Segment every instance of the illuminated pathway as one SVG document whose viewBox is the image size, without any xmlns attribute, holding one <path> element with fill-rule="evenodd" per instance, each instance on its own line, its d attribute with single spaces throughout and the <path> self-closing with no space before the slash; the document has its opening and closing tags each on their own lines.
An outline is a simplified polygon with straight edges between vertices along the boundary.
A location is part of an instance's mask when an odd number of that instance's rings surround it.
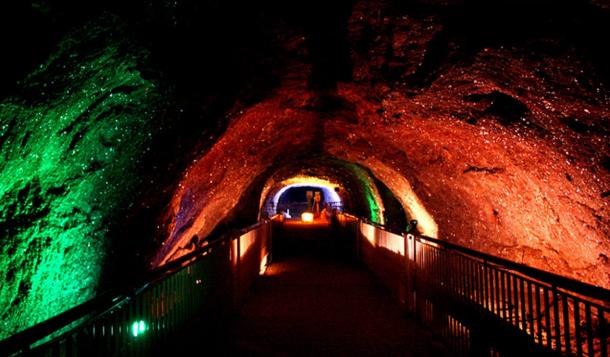
<svg viewBox="0 0 610 357">
<path fill-rule="evenodd" d="M 317 356 L 322 355 L 367 355 L 390 356 L 406 355 L 421 356 L 439 354 L 430 352 L 430 340 L 415 323 L 403 317 L 397 304 L 370 274 L 362 269 L 329 261 L 299 257 L 271 265 L 269 272 L 261 281 L 245 304 L 234 328 L 234 354 L 239 355 L 283 355 L 296 354 Z"/>
<path fill-rule="evenodd" d="M 229 336 L 216 335 L 205 343 L 216 342 L 216 354 L 245 356 L 260 355 L 271 356 L 302 355 L 318 356 L 324 355 L 419 356 L 443 356 L 442 347 L 432 342 L 428 334 L 406 317 L 396 302 L 369 271 L 337 253 L 337 246 L 327 234 L 331 230 L 300 228 L 302 232 L 292 231 L 289 237 L 294 239 L 290 247 L 285 247 L 284 254 L 271 265 L 250 293 L 231 327 Z M 189 340 L 198 342 L 197 333 Z"/>
<path fill-rule="evenodd" d="M 0 355 L 13 355 L 13 351 L 27 352 L 34 345 L 36 355 L 100 355 L 145 356 L 149 355 L 274 356 L 300 355 L 443 356 L 449 354 L 467 356 L 490 355 L 503 350 L 502 356 L 553 356 L 557 350 L 565 350 L 581 356 L 608 356 L 608 324 L 610 291 L 501 259 L 428 237 L 394 232 L 382 226 L 348 215 L 338 215 L 332 225 L 266 220 L 212 242 L 169 266 L 133 295 L 105 295 L 12 337 L 0 346 Z M 88 321 L 63 335 L 47 342 L 45 338 L 85 316 Z M 266 265 L 270 253 L 273 262 Z"/>
</svg>

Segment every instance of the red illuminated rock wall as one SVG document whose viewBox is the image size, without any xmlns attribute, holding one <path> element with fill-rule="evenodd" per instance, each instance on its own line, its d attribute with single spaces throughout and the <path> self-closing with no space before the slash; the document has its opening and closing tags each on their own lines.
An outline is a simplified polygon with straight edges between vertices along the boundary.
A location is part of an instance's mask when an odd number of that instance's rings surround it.
<svg viewBox="0 0 610 357">
<path fill-rule="evenodd" d="M 595 70 L 578 49 L 552 37 L 472 45 L 451 36 L 442 17 L 400 10 L 380 2 L 359 2 L 354 6 L 346 26 L 353 80 L 338 82 L 335 87 L 311 91 L 310 75 L 313 67 L 308 60 L 306 43 L 297 35 L 278 35 L 289 60 L 280 84 L 270 96 L 234 115 L 224 136 L 186 171 L 165 218 L 169 220 L 166 245 L 157 257 L 157 264 L 177 255 L 172 247 L 184 245 L 193 234 L 206 235 L 235 208 L 257 178 L 270 177 L 276 169 L 312 154 L 352 162 L 370 170 L 402 202 L 414 194 L 438 226 L 438 237 L 481 251 L 605 287 L 610 287 L 610 218 L 609 207 L 610 175 L 609 106 L 608 89 L 597 79 Z"/>
</svg>

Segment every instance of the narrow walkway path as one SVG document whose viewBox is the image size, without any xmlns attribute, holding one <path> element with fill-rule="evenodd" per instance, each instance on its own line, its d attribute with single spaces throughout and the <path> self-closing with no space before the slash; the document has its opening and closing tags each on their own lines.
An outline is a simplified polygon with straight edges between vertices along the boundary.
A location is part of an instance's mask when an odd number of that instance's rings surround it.
<svg viewBox="0 0 610 357">
<path fill-rule="evenodd" d="M 231 354 L 243 356 L 442 356 L 442 347 L 433 343 L 428 333 L 424 331 L 413 321 L 406 318 L 398 303 L 367 269 L 349 259 L 349 243 L 336 240 L 329 226 L 313 226 L 285 225 L 283 233 L 276 241 L 276 260 L 252 289 L 231 329 Z"/>
<path fill-rule="evenodd" d="M 232 319 L 205 319 L 210 327 L 195 326 L 184 333 L 182 342 L 173 344 L 168 351 L 159 351 L 176 355 L 186 354 L 194 356 L 420 356 L 447 356 L 442 346 L 434 342 L 428 333 L 420 328 L 415 322 L 407 318 L 397 302 L 366 268 L 353 261 L 349 242 L 337 237 L 329 225 L 313 225 L 307 226 L 286 224 L 274 237 L 274 261 L 248 294 L 238 314 Z"/>
<path fill-rule="evenodd" d="M 308 257 L 292 257 L 292 258 L 272 264 L 245 303 L 232 329 L 233 339 L 232 354 L 247 356 L 323 356 L 437 356 L 442 352 L 433 346 L 430 337 L 413 322 L 405 318 L 399 307 L 368 271 L 356 267 L 327 260 Z"/>
</svg>

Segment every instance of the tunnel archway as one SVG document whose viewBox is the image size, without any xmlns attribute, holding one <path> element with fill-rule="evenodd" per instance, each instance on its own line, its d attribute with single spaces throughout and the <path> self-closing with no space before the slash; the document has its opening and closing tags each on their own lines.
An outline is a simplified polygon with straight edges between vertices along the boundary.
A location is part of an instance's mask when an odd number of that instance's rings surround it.
<svg viewBox="0 0 610 357">
<path fill-rule="evenodd" d="M 39 54 L 21 51 L 21 70 L 3 69 L 21 84 L 5 82 L 2 103 L 3 178 L 4 281 L 0 289 L 9 331 L 48 317 L 95 295 L 132 271 L 133 278 L 179 254 L 195 234 L 203 239 L 213 232 L 257 221 L 261 191 L 270 175 L 289 164 L 319 156 L 345 161 L 368 172 L 376 182 L 386 213 L 392 209 L 386 201 L 396 199 L 405 216 L 417 218 L 422 233 L 466 247 L 601 286 L 610 287 L 610 161 L 607 62 L 589 55 L 600 51 L 595 34 L 603 34 L 608 14 L 596 1 L 562 7 L 556 14 L 541 3 L 521 31 L 507 32 L 491 25 L 496 15 L 486 11 L 474 17 L 467 7 L 447 14 L 443 6 L 396 6 L 384 0 L 347 2 L 331 37 L 325 37 L 328 27 L 309 21 L 310 10 L 297 23 L 274 5 L 245 7 L 221 6 L 236 21 L 225 21 L 217 6 L 209 4 L 193 12 L 191 7 L 131 4 L 125 13 L 113 5 L 91 8 L 88 17 L 70 16 L 63 6 L 24 6 L 37 16 L 27 20 L 7 12 L 17 23 L 36 23 L 48 36 L 37 36 Z M 208 43 L 214 56 L 191 56 L 194 41 Z M 371 211 L 354 196 L 353 210 L 372 220 Z M 218 23 L 227 31 L 206 31 Z M 569 37 L 560 29 L 576 25 Z M 540 32 L 538 24 L 555 24 Z"/>
<path fill-rule="evenodd" d="M 340 196 L 341 187 L 340 184 L 321 179 L 314 177 L 294 177 L 283 182 L 285 186 L 274 192 L 269 192 L 268 196 L 261 207 L 261 211 L 258 217 L 270 217 L 276 214 L 282 213 L 291 216 L 289 208 L 307 203 L 307 197 L 302 197 L 304 192 L 312 192 L 317 191 L 321 193 L 322 204 L 332 204 L 334 208 L 343 209 L 343 201 Z M 292 212 L 297 215 L 310 207 L 298 207 L 298 212 Z M 298 200 L 294 200 L 295 192 Z"/>
<path fill-rule="evenodd" d="M 573 207 L 572 198 L 564 197 L 561 192 L 573 192 L 574 196 L 599 203 L 599 198 L 592 199 L 600 187 L 568 161 L 548 143 L 529 138 L 520 140 L 518 145 L 512 145 L 515 138 L 511 128 L 499 127 L 492 123 L 475 130 L 470 124 L 448 120 L 438 113 L 429 112 L 425 115 L 413 108 L 413 101 L 404 97 L 389 97 L 379 104 L 358 84 L 353 83 L 337 86 L 332 107 L 319 106 L 319 93 L 309 91 L 305 75 L 285 81 L 268 97 L 236 114 L 224 133 L 209 150 L 193 162 L 179 182 L 168 209 L 160 218 L 158 226 L 160 247 L 150 263 L 154 267 L 167 263 L 179 248 L 186 246 L 192 236 L 206 237 L 219 227 L 255 222 L 261 209 L 247 201 L 258 201 L 269 177 L 282 170 L 288 172 L 273 180 L 278 182 L 301 170 L 311 176 L 332 176 L 334 170 L 351 171 L 351 176 L 361 180 L 363 175 L 376 178 L 389 189 L 407 215 L 418 220 L 419 233 L 544 269 L 579 277 L 587 277 L 588 281 L 607 281 L 606 267 L 596 263 L 607 255 L 607 243 L 601 236 L 603 232 L 594 228 L 599 222 L 581 206 Z M 382 213 L 378 208 L 355 205 L 353 212 L 376 222 Z M 397 113 L 411 113 L 408 118 L 399 116 L 390 122 L 377 114 L 379 108 Z M 533 159 L 545 156 L 556 175 L 549 179 L 549 173 Z M 585 198 L 583 188 L 576 192 L 574 182 L 591 182 Z M 332 163 L 321 170 L 309 164 L 320 160 Z M 583 242 L 578 238 L 588 234 L 593 238 Z M 237 212 L 251 212 L 234 219 Z M 553 208 L 563 206 L 571 208 L 559 211 Z M 353 187 L 373 187 L 356 183 Z M 565 179 L 565 172 L 569 172 L 570 181 Z M 583 217 L 584 225 L 575 217 Z M 375 205 L 373 199 L 366 204 Z"/>
<path fill-rule="evenodd" d="M 301 187 L 305 186 L 318 187 L 326 192 L 326 195 L 341 202 L 341 208 L 353 213 L 369 219 L 378 223 L 383 223 L 384 203 L 374 179 L 362 167 L 331 158 L 313 158 L 311 159 L 295 161 L 275 170 L 266 181 L 260 195 L 260 204 L 261 214 L 263 209 L 269 202 L 275 203 L 281 194 L 292 187 Z"/>
<path fill-rule="evenodd" d="M 291 187 L 308 186 L 324 188 L 329 195 L 339 199 L 342 207 L 345 211 L 379 224 L 389 224 L 399 230 L 407 229 L 407 222 L 413 219 L 424 222 L 434 222 L 426 210 L 415 212 L 404 203 L 409 197 L 398 197 L 395 192 L 405 196 L 404 191 L 397 191 L 394 182 L 385 182 L 389 179 L 375 176 L 363 165 L 335 158 L 331 156 L 312 156 L 304 158 L 289 160 L 285 159 L 265 170 L 257 176 L 247 177 L 238 173 L 243 166 L 236 167 L 235 171 L 223 170 L 218 186 L 233 186 L 230 190 L 222 193 L 222 197 L 230 197 L 235 203 L 230 207 L 217 205 L 214 195 L 214 190 L 202 192 L 202 188 L 216 184 L 215 180 L 192 180 L 192 171 L 185 175 L 185 181 L 176 192 L 174 200 L 176 206 L 173 212 L 168 212 L 166 218 L 172 221 L 168 238 L 164 243 L 157 257 L 157 264 L 161 265 L 180 256 L 194 235 L 205 237 L 214 231 L 239 224 L 253 223 L 257 220 L 275 213 L 271 210 L 266 211 L 266 206 L 276 206 L 280 195 Z M 238 186 L 228 178 L 251 179 Z M 201 164 L 208 160 L 218 160 L 209 153 L 201 159 Z M 255 196 L 258 201 L 257 208 L 252 207 L 250 202 Z M 214 172 L 209 172 L 207 177 L 215 177 Z M 199 198 L 202 193 L 207 200 Z M 410 200 L 419 200 L 416 196 Z"/>
</svg>

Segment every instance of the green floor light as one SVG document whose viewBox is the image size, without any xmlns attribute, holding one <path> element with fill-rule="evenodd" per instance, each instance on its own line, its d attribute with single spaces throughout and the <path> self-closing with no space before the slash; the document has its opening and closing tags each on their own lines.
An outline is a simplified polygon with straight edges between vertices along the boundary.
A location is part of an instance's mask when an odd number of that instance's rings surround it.
<svg viewBox="0 0 610 357">
<path fill-rule="evenodd" d="M 140 335 L 144 334 L 146 327 L 145 322 L 142 320 L 138 321 L 137 321 L 132 324 L 132 333 L 134 337 L 138 337 Z"/>
</svg>

